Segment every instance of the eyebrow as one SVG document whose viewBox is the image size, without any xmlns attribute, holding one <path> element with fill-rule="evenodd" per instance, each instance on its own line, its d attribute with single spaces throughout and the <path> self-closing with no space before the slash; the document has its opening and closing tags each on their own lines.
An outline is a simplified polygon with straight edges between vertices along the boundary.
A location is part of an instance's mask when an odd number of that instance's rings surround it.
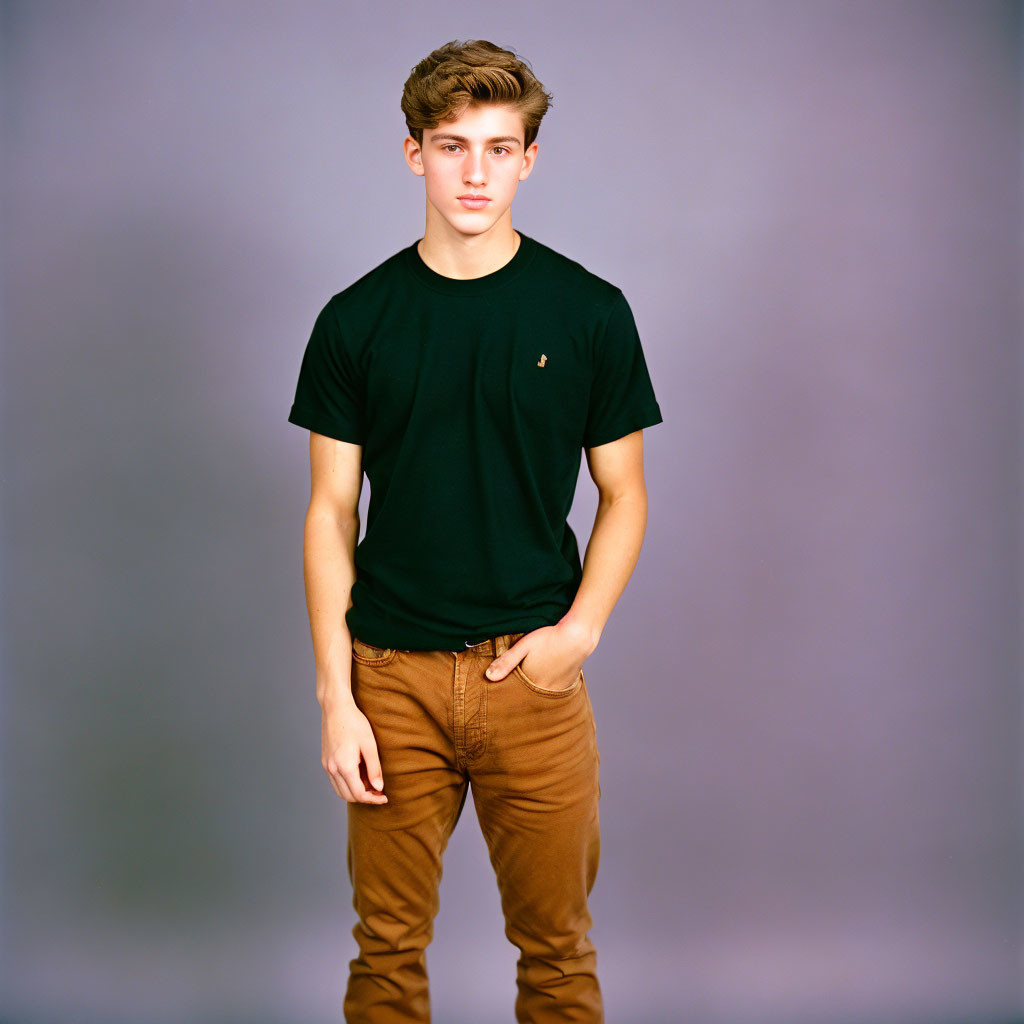
<svg viewBox="0 0 1024 1024">
<path fill-rule="evenodd" d="M 431 141 L 438 141 L 444 139 L 450 139 L 464 144 L 468 144 L 470 140 L 463 136 L 447 133 L 440 133 L 431 135 Z M 519 137 L 511 136 L 499 136 L 486 140 L 488 144 L 503 143 L 511 142 L 514 143 L 520 143 Z"/>
</svg>

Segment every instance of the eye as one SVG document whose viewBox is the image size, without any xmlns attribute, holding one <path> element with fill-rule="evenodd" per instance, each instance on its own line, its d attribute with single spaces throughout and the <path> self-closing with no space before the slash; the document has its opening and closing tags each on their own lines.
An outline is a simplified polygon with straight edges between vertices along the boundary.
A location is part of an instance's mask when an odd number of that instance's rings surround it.
<svg viewBox="0 0 1024 1024">
<path fill-rule="evenodd" d="M 442 146 L 443 150 L 448 151 L 455 148 L 458 148 L 458 144 L 451 143 L 453 144 L 446 144 Z"/>
<path fill-rule="evenodd" d="M 502 150 L 500 151 L 508 152 L 508 148 L 500 146 L 497 146 L 493 148 L 496 150 Z"/>
</svg>

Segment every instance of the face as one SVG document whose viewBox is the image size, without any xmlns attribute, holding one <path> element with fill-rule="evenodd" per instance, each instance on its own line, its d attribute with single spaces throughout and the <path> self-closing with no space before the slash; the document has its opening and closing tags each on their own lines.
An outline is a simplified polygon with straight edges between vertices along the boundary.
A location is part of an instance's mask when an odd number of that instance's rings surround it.
<svg viewBox="0 0 1024 1024">
<path fill-rule="evenodd" d="M 524 128 L 521 117 L 513 108 L 504 105 L 485 104 L 469 107 L 456 119 L 443 122 L 433 129 L 424 129 L 422 148 L 410 137 L 405 138 L 405 155 L 411 170 L 424 178 L 427 202 L 427 224 L 439 217 L 452 229 L 461 234 L 472 235 L 485 233 L 504 217 L 510 217 L 509 211 L 519 183 L 529 175 L 538 149 L 536 141 L 524 150 Z M 467 196 L 482 196 L 483 200 L 474 201 L 461 198 Z"/>
</svg>

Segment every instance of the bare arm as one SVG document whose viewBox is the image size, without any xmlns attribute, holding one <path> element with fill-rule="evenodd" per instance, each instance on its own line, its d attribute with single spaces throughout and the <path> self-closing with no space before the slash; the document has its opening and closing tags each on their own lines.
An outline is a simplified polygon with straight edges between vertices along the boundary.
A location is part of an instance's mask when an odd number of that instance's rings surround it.
<svg viewBox="0 0 1024 1024">
<path fill-rule="evenodd" d="M 626 586 L 639 558 L 647 521 L 647 496 L 643 465 L 643 431 L 639 430 L 612 442 L 585 450 L 589 471 L 599 491 L 598 508 L 582 566 L 583 576 L 572 606 L 560 622 L 581 631 L 591 642 L 591 652 L 597 645 L 605 624 Z"/>
<path fill-rule="evenodd" d="M 362 447 L 310 431 L 311 496 L 305 519 L 304 542 L 304 567 L 305 587 L 316 669 L 316 696 L 323 709 L 351 699 L 351 638 L 344 615 L 351 606 L 351 590 L 355 580 L 354 554 L 360 527 L 358 503 L 362 484 Z"/>
<path fill-rule="evenodd" d="M 369 788 L 370 781 L 382 780 L 378 754 L 370 723 L 356 705 L 351 690 L 352 645 L 345 614 L 352 604 L 351 592 L 356 576 L 354 557 L 360 526 L 358 506 L 362 483 L 362 447 L 310 431 L 311 496 L 304 527 L 304 577 L 316 672 L 316 696 L 322 710 L 322 764 L 339 796 L 350 802 L 386 803 L 387 797 Z"/>
<path fill-rule="evenodd" d="M 585 450 L 588 466 L 600 494 L 595 520 L 582 565 L 582 578 L 572 605 L 557 624 L 530 631 L 493 662 L 487 671 L 490 678 L 499 679 L 522 661 L 524 671 L 543 685 L 556 689 L 569 686 L 575 680 L 586 658 L 597 646 L 605 624 L 633 572 L 641 550 L 647 515 L 647 493 L 644 479 L 642 429 L 611 442 Z M 532 659 L 530 668 L 525 664 L 527 655 Z"/>
</svg>

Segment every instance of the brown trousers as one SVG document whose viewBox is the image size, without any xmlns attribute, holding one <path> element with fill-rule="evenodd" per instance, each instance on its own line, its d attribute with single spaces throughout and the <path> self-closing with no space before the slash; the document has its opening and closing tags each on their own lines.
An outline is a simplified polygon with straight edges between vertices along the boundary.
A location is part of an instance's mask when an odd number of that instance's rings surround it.
<svg viewBox="0 0 1024 1024">
<path fill-rule="evenodd" d="M 359 953 L 351 962 L 343 1013 L 348 1024 L 430 1024 L 431 1013 L 425 957 L 438 907 L 443 852 L 462 811 L 470 787 L 499 890 L 507 937 L 518 949 L 515 1020 L 532 1024 L 604 1024 L 603 1002 L 596 972 L 596 950 L 587 933 L 593 923 L 587 905 L 599 864 L 599 757 L 593 711 L 583 673 L 567 690 L 542 689 L 517 666 L 505 678 L 492 682 L 483 673 L 488 664 L 525 634 L 511 632 L 459 651 L 410 651 L 376 647 L 353 637 L 352 693 L 372 727 L 380 755 L 387 804 L 348 803 L 347 864 L 358 921 L 353 930 Z"/>
</svg>

